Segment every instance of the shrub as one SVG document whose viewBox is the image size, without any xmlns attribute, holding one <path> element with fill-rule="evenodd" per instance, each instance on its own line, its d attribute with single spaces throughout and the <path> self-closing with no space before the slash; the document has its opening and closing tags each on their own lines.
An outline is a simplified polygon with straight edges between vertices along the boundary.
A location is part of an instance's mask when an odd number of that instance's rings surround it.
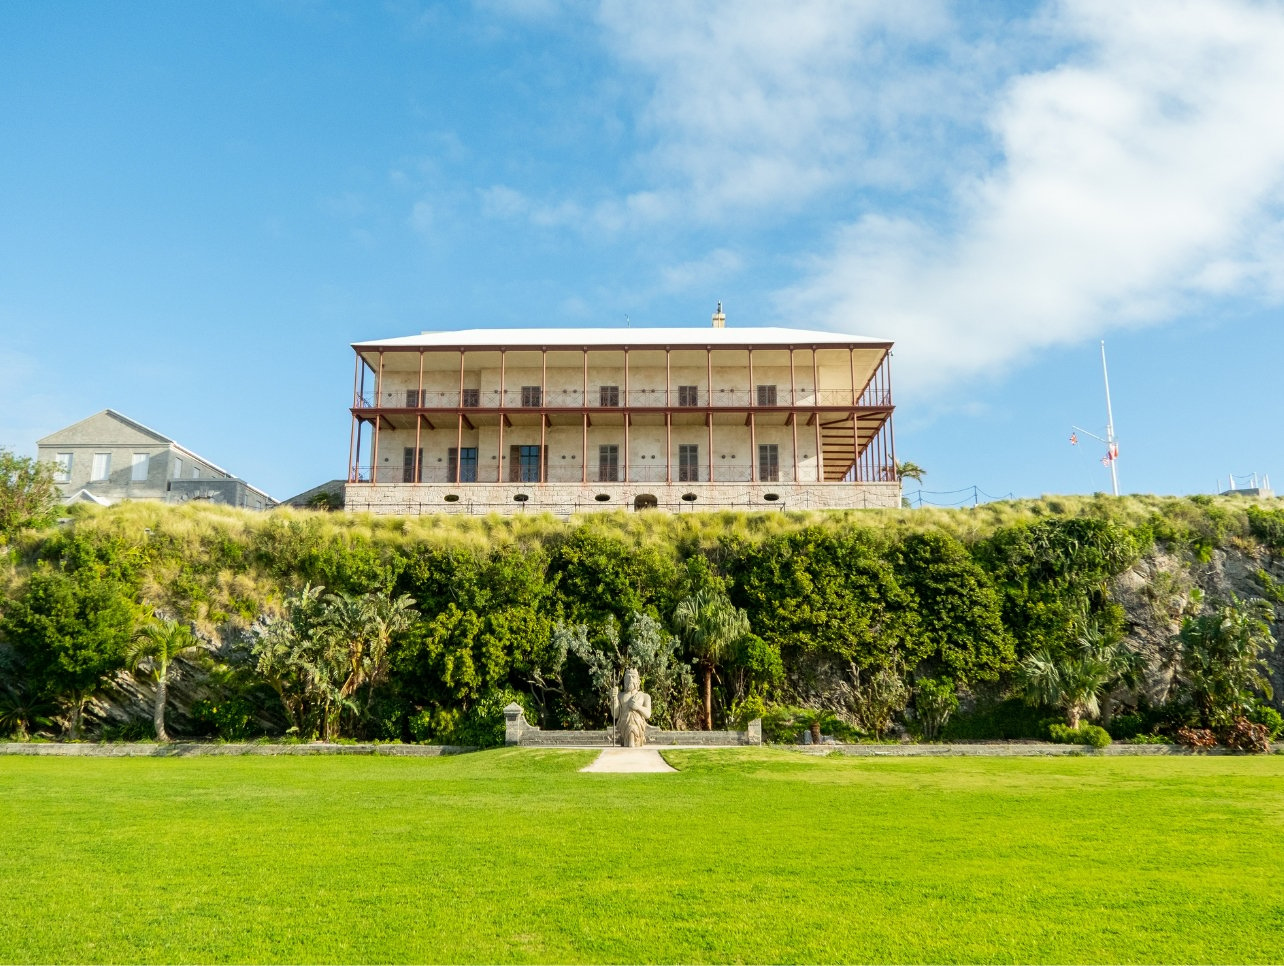
<svg viewBox="0 0 1284 966">
<path fill-rule="evenodd" d="M 226 741 L 238 742 L 262 735 L 265 730 L 255 722 L 257 707 L 246 695 L 234 694 L 215 700 L 203 699 L 193 702 L 191 713 L 193 731 L 196 735 L 217 737 Z"/>
<path fill-rule="evenodd" d="M 1173 744 L 1172 739 L 1161 735 L 1147 734 L 1139 734 L 1127 739 L 1127 743 L 1142 745 L 1146 745 Z"/>
<path fill-rule="evenodd" d="M 1273 741 L 1284 731 L 1284 718 L 1275 708 L 1265 704 L 1258 704 L 1246 717 L 1251 722 L 1264 726 L 1267 730 L 1269 739 Z"/>
<path fill-rule="evenodd" d="M 1254 723 L 1242 716 L 1237 718 L 1220 736 L 1223 743 L 1231 749 L 1265 754 L 1271 751 L 1271 741 L 1267 726 Z"/>
<path fill-rule="evenodd" d="M 1176 730 L 1176 740 L 1178 744 L 1198 750 L 1206 750 L 1215 747 L 1218 743 L 1216 735 L 1209 729 L 1193 727 L 1181 727 Z"/>
<path fill-rule="evenodd" d="M 918 682 L 915 691 L 915 704 L 923 737 L 930 742 L 936 740 L 951 716 L 958 708 L 958 700 L 953 681 L 947 678 L 939 680 L 925 678 Z"/>
<path fill-rule="evenodd" d="M 1049 735 L 1052 742 L 1062 744 L 1077 744 L 1101 749 L 1111 745 L 1111 737 L 1105 729 L 1094 725 L 1083 723 L 1077 728 L 1071 728 L 1065 724 L 1055 723 L 1048 726 Z"/>
<path fill-rule="evenodd" d="M 1032 707 L 1019 699 L 1010 699 L 999 702 L 980 704 L 970 713 L 957 715 L 947 722 L 941 732 L 943 740 L 1041 740 L 1046 738 L 1049 723 L 1062 721 L 1059 716 L 1049 717 L 1049 709 Z"/>
</svg>

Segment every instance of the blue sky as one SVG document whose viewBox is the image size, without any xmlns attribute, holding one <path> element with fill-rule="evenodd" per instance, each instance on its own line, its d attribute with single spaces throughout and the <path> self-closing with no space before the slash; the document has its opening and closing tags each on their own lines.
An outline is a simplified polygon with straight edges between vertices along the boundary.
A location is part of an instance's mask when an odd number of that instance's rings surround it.
<svg viewBox="0 0 1284 966">
<path fill-rule="evenodd" d="M 107 406 L 127 413 L 282 498 L 345 471 L 352 341 L 473 326 L 703 325 L 720 298 L 732 326 L 777 324 L 834 329 L 896 340 L 897 454 L 927 468 L 926 490 L 1028 495 L 1109 489 L 1097 443 L 1067 444 L 1071 423 L 1104 432 L 1098 341 L 1107 340 L 1124 491 L 1206 493 L 1229 474 L 1284 472 L 1281 307 L 1284 267 L 1284 5 L 1187 0 L 1026 4 L 902 2 L 394 2 L 53 3 L 10 0 L 0 11 L 0 444 L 33 454 L 36 438 Z"/>
</svg>

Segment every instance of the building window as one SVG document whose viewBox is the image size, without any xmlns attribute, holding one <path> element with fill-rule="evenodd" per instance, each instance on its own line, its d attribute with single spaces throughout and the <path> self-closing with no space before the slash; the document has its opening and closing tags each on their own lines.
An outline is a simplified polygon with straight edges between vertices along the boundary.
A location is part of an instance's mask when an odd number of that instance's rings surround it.
<svg viewBox="0 0 1284 966">
<path fill-rule="evenodd" d="M 70 482 L 73 459 L 73 453 L 57 453 L 55 459 L 54 482 L 66 484 Z"/>
<path fill-rule="evenodd" d="M 473 483 L 477 482 L 478 452 L 477 447 L 464 447 L 458 450 L 452 446 L 448 451 L 448 482 L 465 483 Z"/>
<path fill-rule="evenodd" d="M 94 453 L 92 460 L 90 480 L 94 482 L 108 480 L 110 475 L 111 453 Z"/>
<path fill-rule="evenodd" d="M 182 458 L 175 457 L 173 467 L 174 467 L 173 474 L 173 479 L 180 479 L 182 478 L 184 466 Z"/>
<path fill-rule="evenodd" d="M 604 385 L 599 388 L 599 406 L 604 407 L 617 408 L 620 404 L 620 393 L 618 385 L 608 386 Z"/>
<path fill-rule="evenodd" d="M 757 385 L 757 406 L 777 406 L 777 385 Z"/>
<path fill-rule="evenodd" d="M 201 476 L 201 471 L 199 465 L 193 465 L 192 468 L 191 479 L 199 479 Z"/>
<path fill-rule="evenodd" d="M 699 405 L 699 393 L 698 386 L 690 385 L 683 385 L 678 387 L 678 405 L 681 407 L 695 407 Z"/>
<path fill-rule="evenodd" d="M 510 461 L 509 474 L 511 482 L 541 482 L 541 447 L 537 445 L 517 445 L 510 447 Z"/>
<path fill-rule="evenodd" d="M 407 389 L 405 392 L 405 408 L 416 408 L 420 405 L 419 392 L 417 389 Z"/>
<path fill-rule="evenodd" d="M 697 444 L 679 444 L 678 477 L 680 482 L 699 482 L 699 448 Z"/>
<path fill-rule="evenodd" d="M 759 452 L 759 482 L 779 482 L 779 448 L 777 444 L 760 444 L 758 448 Z"/>
<path fill-rule="evenodd" d="M 542 392 L 540 386 L 523 386 L 521 390 L 521 405 L 524 407 L 538 407 L 542 405 Z"/>
<path fill-rule="evenodd" d="M 403 483 L 422 482 L 422 447 L 418 451 L 418 458 L 416 462 L 416 447 L 403 447 Z"/>
<path fill-rule="evenodd" d="M 599 457 L 598 482 L 617 482 L 619 478 L 619 446 L 614 444 L 599 446 Z"/>
<path fill-rule="evenodd" d="M 480 405 L 480 389 L 476 388 L 465 388 L 462 393 L 462 397 L 461 404 L 463 408 L 478 408 Z"/>
<path fill-rule="evenodd" d="M 131 469 L 131 482 L 143 482 L 147 480 L 149 471 L 149 455 L 145 453 L 134 453 L 132 456 Z"/>
</svg>

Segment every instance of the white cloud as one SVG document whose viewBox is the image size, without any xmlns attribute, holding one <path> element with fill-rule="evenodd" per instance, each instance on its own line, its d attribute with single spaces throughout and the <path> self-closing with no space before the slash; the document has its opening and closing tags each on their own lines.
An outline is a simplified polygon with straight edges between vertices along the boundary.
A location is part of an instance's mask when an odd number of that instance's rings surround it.
<svg viewBox="0 0 1284 966">
<path fill-rule="evenodd" d="M 934 385 L 1009 362 L 1039 348 L 1083 339 L 1109 327 L 1162 320 L 1209 295 L 1279 293 L 1284 238 L 1278 213 L 1284 174 L 1284 125 L 1279 125 L 1277 104 L 1284 89 L 1284 13 L 1277 7 L 1199 0 L 1119 4 L 1102 0 L 1077 0 L 1056 8 L 1049 27 L 1076 47 L 1074 56 L 1055 68 L 1014 78 L 991 110 L 992 131 L 1002 148 L 1000 161 L 984 176 L 956 184 L 952 228 L 904 217 L 870 214 L 837 232 L 831 251 L 811 263 L 804 281 L 779 296 L 782 315 L 894 338 L 902 350 L 900 384 Z"/>
<path fill-rule="evenodd" d="M 662 290 L 670 292 L 685 292 L 697 288 L 703 289 L 705 295 L 710 295 L 711 286 L 724 281 L 739 272 L 743 264 L 741 256 L 727 248 L 719 248 L 693 260 L 661 267 L 659 274 Z"/>
<path fill-rule="evenodd" d="M 411 226 L 417 233 L 426 235 L 432 230 L 434 218 L 434 210 L 432 204 L 425 200 L 419 200 L 413 205 L 409 221 Z"/>
</svg>

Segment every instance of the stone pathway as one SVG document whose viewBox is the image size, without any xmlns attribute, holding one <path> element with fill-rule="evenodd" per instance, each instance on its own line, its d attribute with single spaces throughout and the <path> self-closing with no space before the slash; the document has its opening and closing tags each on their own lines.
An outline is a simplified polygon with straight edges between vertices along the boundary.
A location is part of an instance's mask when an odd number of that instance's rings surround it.
<svg viewBox="0 0 1284 966">
<path fill-rule="evenodd" d="M 655 749 L 644 748 L 609 748 L 603 750 L 593 762 L 580 771 L 585 772 L 634 773 L 676 773 L 676 769 L 672 768 Z"/>
</svg>

